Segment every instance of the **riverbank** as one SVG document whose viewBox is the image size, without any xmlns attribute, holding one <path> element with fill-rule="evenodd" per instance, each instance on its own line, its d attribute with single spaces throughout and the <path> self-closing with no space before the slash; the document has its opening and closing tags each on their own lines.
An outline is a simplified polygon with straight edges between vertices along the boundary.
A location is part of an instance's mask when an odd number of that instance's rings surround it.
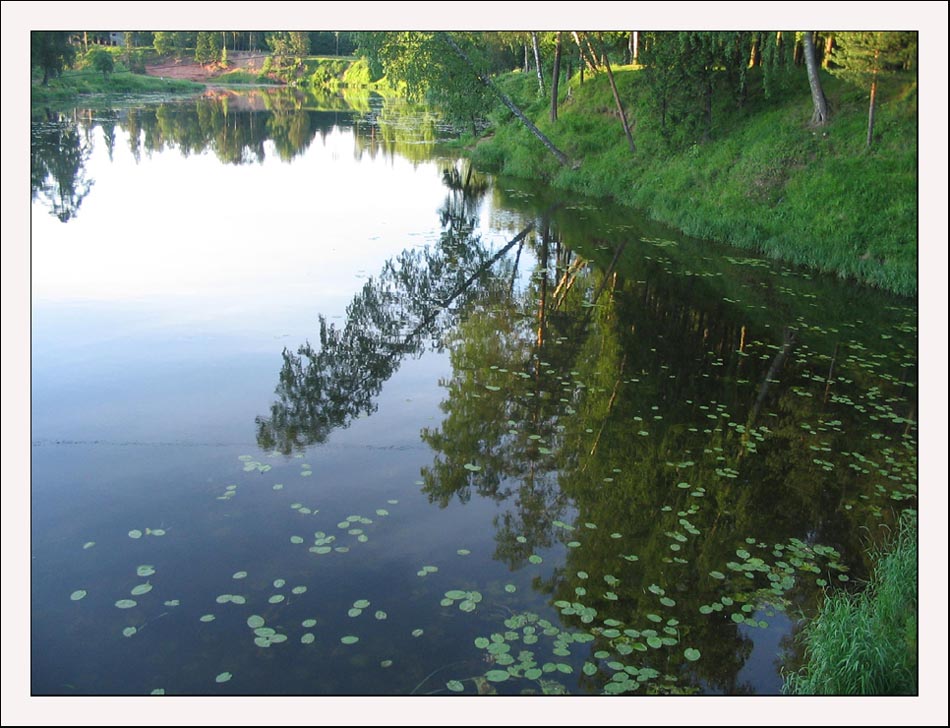
<svg viewBox="0 0 950 728">
<path fill-rule="evenodd" d="M 683 147 L 671 149 L 660 132 L 656 113 L 650 106 L 640 69 L 622 66 L 613 72 L 632 127 L 637 151 L 630 153 L 605 73 L 581 82 L 575 77 L 561 96 L 557 122 L 549 121 L 549 99 L 538 95 L 536 78 L 517 72 L 498 79 L 499 86 L 518 103 L 528 116 L 573 162 L 563 167 L 500 102 L 491 115 L 494 126 L 487 138 L 463 137 L 460 141 L 480 169 L 522 178 L 540 179 L 557 188 L 607 198 L 644 211 L 653 219 L 677 227 L 689 235 L 722 242 L 907 296 L 917 293 L 917 88 L 915 79 L 898 78 L 881 85 L 874 145 L 866 150 L 867 94 L 824 73 L 822 78 L 832 111 L 831 123 L 821 129 L 810 128 L 811 102 L 805 77 L 780 100 L 766 100 L 753 93 L 744 108 L 714 106 L 712 134 Z M 750 84 L 762 83 L 752 75 Z"/>
<path fill-rule="evenodd" d="M 873 555 L 875 563 L 874 572 L 864 590 L 853 595 L 842 591 L 828 594 L 817 616 L 805 626 L 800 638 L 805 648 L 805 662 L 801 669 L 785 676 L 785 693 L 799 695 L 916 695 L 918 688 L 917 661 L 918 641 L 917 538 L 916 513 L 905 512 L 898 535 L 887 547 Z"/>
</svg>

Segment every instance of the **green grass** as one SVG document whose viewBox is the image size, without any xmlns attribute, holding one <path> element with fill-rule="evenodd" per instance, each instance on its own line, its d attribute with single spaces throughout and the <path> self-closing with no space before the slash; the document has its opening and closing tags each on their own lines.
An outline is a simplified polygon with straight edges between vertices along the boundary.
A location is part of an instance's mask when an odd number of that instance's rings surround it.
<svg viewBox="0 0 950 728">
<path fill-rule="evenodd" d="M 820 131 L 809 128 L 811 102 L 804 76 L 779 100 L 768 100 L 755 93 L 761 80 L 752 75 L 750 97 L 742 110 L 721 102 L 714 110 L 711 138 L 671 145 L 664 140 L 657 115 L 647 97 L 641 72 L 629 66 L 614 71 L 638 147 L 636 155 L 628 150 L 605 73 L 586 80 L 582 86 L 572 78 L 570 99 L 564 83 L 558 122 L 548 120 L 549 99 L 538 97 L 535 78 L 518 72 L 498 79 L 499 84 L 576 164 L 561 168 L 543 146 L 503 107 L 491 111 L 494 135 L 471 149 L 472 160 L 481 168 L 523 178 L 541 178 L 558 188 L 611 199 L 643 211 L 652 218 L 677 227 L 692 236 L 723 242 L 904 295 L 915 295 L 917 290 L 917 87 L 913 78 L 894 78 L 881 90 L 873 148 L 864 149 L 868 105 L 865 93 L 827 75 L 822 78 L 833 109 L 832 123 Z"/>
<path fill-rule="evenodd" d="M 211 84 L 246 85 L 251 85 L 266 84 L 271 85 L 277 83 L 263 74 L 249 72 L 241 69 L 236 69 L 221 74 L 211 80 Z"/>
<path fill-rule="evenodd" d="M 75 101 L 77 96 L 99 95 L 178 94 L 188 94 L 201 92 L 205 85 L 183 80 L 169 80 L 119 70 L 106 76 L 101 73 L 90 70 L 80 71 L 67 71 L 55 79 L 51 79 L 46 87 L 35 81 L 31 87 L 31 105 L 52 105 Z"/>
<path fill-rule="evenodd" d="M 876 566 L 865 590 L 855 595 L 839 592 L 827 596 L 817 617 L 807 624 L 800 636 L 805 648 L 805 665 L 797 672 L 786 675 L 784 691 L 791 695 L 916 695 L 917 690 L 917 545 L 915 517 L 905 514 L 899 534 L 890 547 L 875 555 Z"/>
</svg>

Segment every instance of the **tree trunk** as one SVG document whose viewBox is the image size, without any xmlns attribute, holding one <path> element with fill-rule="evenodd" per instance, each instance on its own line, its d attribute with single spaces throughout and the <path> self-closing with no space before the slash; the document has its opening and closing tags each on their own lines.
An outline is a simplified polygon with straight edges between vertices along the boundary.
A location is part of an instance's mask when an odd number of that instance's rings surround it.
<svg viewBox="0 0 950 728">
<path fill-rule="evenodd" d="M 619 114 L 623 130 L 627 139 L 629 147 L 632 153 L 636 153 L 636 147 L 619 94 L 606 52 L 602 43 L 599 43 L 602 56 L 605 60 L 604 66 L 607 72 L 608 78 Z M 590 58 L 586 58 L 583 44 L 580 37 L 577 32 L 573 32 L 573 36 L 581 54 L 582 66 L 585 61 L 590 64 L 591 68 L 596 70 L 597 65 L 594 57 L 592 44 L 589 36 L 585 33 L 584 41 L 586 41 Z"/>
<path fill-rule="evenodd" d="M 551 105 L 550 118 L 552 122 L 557 122 L 558 98 L 558 93 L 561 53 L 562 49 L 561 40 L 561 32 L 556 32 L 555 51 L 553 66 L 552 77 Z"/>
<path fill-rule="evenodd" d="M 812 31 L 805 31 L 804 36 L 804 53 L 813 104 L 813 114 L 811 118 L 811 125 L 817 127 L 823 126 L 829 122 L 829 113 L 825 96 L 821 85 Z"/>
<path fill-rule="evenodd" d="M 523 70 L 525 74 L 529 73 L 530 69 L 529 50 L 527 43 L 525 43 L 523 47 L 524 49 L 524 65 Z"/>
<path fill-rule="evenodd" d="M 827 69 L 829 66 L 834 45 L 834 34 L 829 32 L 826 38 L 825 42 L 824 55 L 822 61 L 822 67 Z"/>
<path fill-rule="evenodd" d="M 524 114 L 507 95 L 502 92 L 489 78 L 480 74 L 463 50 L 449 34 L 440 35 L 452 48 L 476 76 L 481 83 L 489 88 L 502 102 L 544 145 L 558 160 L 563 165 L 567 165 L 569 161 L 568 157 L 551 142 Z"/>
<path fill-rule="evenodd" d="M 632 31 L 630 35 L 630 43 L 631 63 L 635 64 L 638 62 L 639 54 L 639 31 Z"/>
<path fill-rule="evenodd" d="M 869 112 L 868 121 L 868 129 L 866 143 L 866 148 L 870 148 L 872 144 L 874 123 L 876 103 L 877 81 L 877 71 L 876 68 L 872 80 L 870 94 Z M 878 54 L 876 50 L 875 57 L 876 59 Z"/>
<path fill-rule="evenodd" d="M 534 56 L 539 88 L 539 95 L 544 96 L 544 87 L 543 76 L 537 32 L 532 31 L 531 35 L 533 52 Z"/>
</svg>

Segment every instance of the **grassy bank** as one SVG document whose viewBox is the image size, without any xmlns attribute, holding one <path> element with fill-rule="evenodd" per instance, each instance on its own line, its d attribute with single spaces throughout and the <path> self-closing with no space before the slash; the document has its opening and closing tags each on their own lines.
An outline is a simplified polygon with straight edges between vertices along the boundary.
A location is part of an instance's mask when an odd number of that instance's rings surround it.
<svg viewBox="0 0 950 728">
<path fill-rule="evenodd" d="M 714 106 L 712 126 L 708 138 L 671 146 L 661 132 L 658 112 L 650 106 L 642 71 L 631 67 L 615 69 L 616 81 L 633 125 L 637 151 L 632 154 L 627 145 L 605 73 L 579 83 L 576 76 L 562 96 L 557 123 L 549 121 L 549 100 L 538 96 L 536 79 L 518 72 L 501 78 L 498 83 L 575 164 L 562 168 L 534 136 L 501 105 L 493 112 L 494 134 L 486 140 L 465 139 L 477 167 L 522 178 L 542 178 L 555 187 L 616 200 L 697 237 L 716 240 L 905 295 L 917 292 L 917 92 L 913 79 L 890 80 L 880 91 L 874 146 L 866 151 L 867 97 L 863 91 L 824 74 L 823 81 L 833 112 L 831 124 L 820 130 L 810 129 L 811 101 L 804 77 L 779 100 L 767 100 L 754 88 L 762 81 L 752 73 L 749 100 L 741 110 L 730 104 Z"/>
<path fill-rule="evenodd" d="M 801 695 L 913 695 L 917 693 L 917 546 L 916 519 L 905 513 L 898 536 L 891 545 L 875 555 L 875 569 L 864 591 L 854 595 L 841 592 L 828 594 L 817 617 L 806 625 L 800 637 L 805 648 L 805 664 L 799 671 L 786 676 L 785 693 Z"/>
<path fill-rule="evenodd" d="M 153 95 L 157 94 L 168 95 L 189 94 L 201 92 L 205 88 L 203 84 L 183 80 L 165 79 L 122 71 L 117 71 L 105 76 L 99 72 L 91 70 L 66 71 L 60 76 L 49 81 L 46 87 L 35 81 L 31 88 L 31 106 L 57 106 L 76 102 L 79 97 L 96 95 L 105 96 Z"/>
</svg>

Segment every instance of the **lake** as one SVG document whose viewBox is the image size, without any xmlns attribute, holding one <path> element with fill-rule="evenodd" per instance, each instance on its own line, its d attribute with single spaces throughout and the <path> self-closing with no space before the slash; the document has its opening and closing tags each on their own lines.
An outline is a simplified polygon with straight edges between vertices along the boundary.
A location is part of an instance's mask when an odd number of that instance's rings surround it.
<svg viewBox="0 0 950 728">
<path fill-rule="evenodd" d="M 903 508 L 917 508 L 917 304 L 677 233 L 630 211 L 530 183 L 488 177 L 435 145 L 452 134 L 432 112 L 375 97 L 321 98 L 274 92 L 216 92 L 197 99 L 33 115 L 32 138 L 31 686 L 34 695 L 776 695 L 803 657 L 795 636 L 827 588 L 852 589 L 868 576 L 868 549 L 888 538 Z"/>
</svg>

